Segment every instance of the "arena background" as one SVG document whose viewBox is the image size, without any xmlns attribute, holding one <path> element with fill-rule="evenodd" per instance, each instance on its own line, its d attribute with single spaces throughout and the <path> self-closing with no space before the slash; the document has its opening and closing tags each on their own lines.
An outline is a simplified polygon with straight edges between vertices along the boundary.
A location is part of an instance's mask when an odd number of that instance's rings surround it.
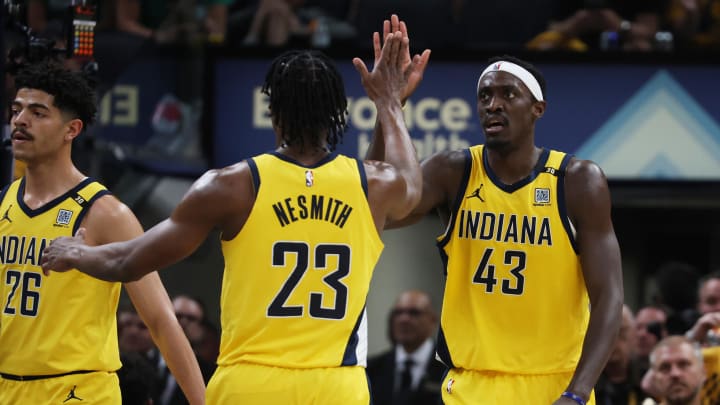
<svg viewBox="0 0 720 405">
<path fill-rule="evenodd" d="M 662 264 L 675 259 L 694 265 L 703 274 L 720 267 L 720 111 L 716 102 L 720 84 L 720 58 L 717 53 L 675 52 L 629 54 L 617 52 L 559 53 L 533 53 L 514 46 L 493 43 L 490 33 L 485 33 L 491 46 L 435 47 L 424 81 L 406 108 L 406 121 L 421 159 L 441 150 L 459 148 L 482 141 L 475 109 L 475 85 L 488 57 L 508 52 L 537 64 L 548 81 L 548 110 L 536 127 L 536 144 L 564 150 L 599 163 L 609 177 L 614 206 L 613 216 L 622 251 L 626 301 L 633 309 L 650 302 L 657 296 L 654 274 Z M 259 91 L 266 68 L 280 49 L 241 48 L 232 43 L 191 52 L 179 47 L 118 48 L 118 38 L 99 34 L 96 44 L 101 80 L 98 123 L 77 145 L 74 158 L 90 174 L 106 182 L 114 193 L 132 208 L 146 228 L 167 217 L 195 178 L 208 168 L 220 167 L 273 148 L 273 139 L 265 99 Z M 416 287 L 430 292 L 440 310 L 443 284 L 442 267 L 433 238 L 443 231 L 438 220 L 429 216 L 412 227 L 384 232 L 385 250 L 378 265 L 368 299 L 370 354 L 387 349 L 386 315 L 399 291 Z M 219 292 L 223 266 L 217 235 L 212 235 L 193 256 L 160 273 L 170 294 L 187 293 L 202 297 L 208 305 L 211 319 L 218 321 Z M 324 50 L 335 59 L 345 80 L 349 102 L 349 127 L 339 151 L 362 158 L 371 135 L 375 113 L 349 60 L 356 55 L 370 62 L 369 40 L 367 45 L 339 43 Z M 423 44 L 434 45 L 428 34 L 420 34 Z M 474 45 L 473 36 L 460 39 Z"/>
</svg>

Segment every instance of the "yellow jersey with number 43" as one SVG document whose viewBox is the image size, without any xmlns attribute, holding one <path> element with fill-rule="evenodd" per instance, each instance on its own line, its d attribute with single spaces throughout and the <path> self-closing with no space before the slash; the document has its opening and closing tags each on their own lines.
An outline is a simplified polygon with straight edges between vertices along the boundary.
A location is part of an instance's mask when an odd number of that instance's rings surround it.
<svg viewBox="0 0 720 405">
<path fill-rule="evenodd" d="M 560 152 L 543 149 L 537 164 L 529 176 L 511 185 L 503 184 L 491 170 L 483 144 L 467 149 L 465 176 L 452 210 L 451 220 L 445 233 L 437 239 L 445 266 L 446 280 L 438 348 L 438 356 L 450 367 L 503 373 L 536 374 L 572 371 L 577 366 L 589 318 L 589 302 L 571 225 L 566 212 L 564 190 L 564 172 L 570 156 Z"/>
<path fill-rule="evenodd" d="M 0 196 L 0 372 L 20 376 L 51 375 L 80 370 L 114 371 L 120 367 L 115 316 L 120 292 L 120 284 L 101 281 L 76 271 L 72 271 L 44 276 L 40 266 L 41 254 L 46 245 L 56 237 L 74 235 L 94 201 L 109 192 L 102 185 L 90 179 L 86 179 L 61 196 L 34 210 L 24 203 L 25 179 L 21 178 L 10 184 Z"/>
<path fill-rule="evenodd" d="M 222 336 L 218 365 L 225 366 L 243 362 L 290 368 L 336 367 L 366 364 L 367 340 L 366 299 L 373 271 L 383 247 L 367 199 L 367 182 L 363 162 L 334 153 L 312 166 L 305 166 L 283 155 L 272 152 L 247 160 L 256 190 L 256 200 L 243 228 L 233 240 L 221 242 L 225 265 L 221 297 Z"/>
</svg>

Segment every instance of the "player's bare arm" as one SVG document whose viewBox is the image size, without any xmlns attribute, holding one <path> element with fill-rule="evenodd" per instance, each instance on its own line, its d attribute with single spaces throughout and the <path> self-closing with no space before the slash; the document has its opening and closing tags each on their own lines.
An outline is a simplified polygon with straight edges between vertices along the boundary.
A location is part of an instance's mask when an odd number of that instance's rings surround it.
<svg viewBox="0 0 720 405">
<path fill-rule="evenodd" d="M 420 201 L 413 211 L 406 217 L 388 222 L 384 228 L 388 229 L 397 228 L 414 224 L 433 211 L 437 212 L 444 226 L 448 224 L 452 205 L 460 187 L 465 171 L 465 167 L 469 162 L 464 151 L 443 151 L 434 154 L 421 162 L 421 167 L 423 180 L 422 193 Z"/>
<path fill-rule="evenodd" d="M 169 368 L 191 404 L 204 404 L 205 386 L 196 358 L 188 341 L 176 318 L 171 302 L 157 272 L 153 271 L 137 281 L 125 284 L 129 296 L 138 313 L 148 328 L 154 340 L 167 362 Z M 112 196 L 104 196 L 95 202 L 83 224 L 86 241 L 92 245 L 104 244 L 131 239 L 142 234 L 142 228 L 130 209 Z"/>
<path fill-rule="evenodd" d="M 401 55 L 401 65 L 407 77 L 407 81 L 401 93 L 401 103 L 404 104 L 414 92 L 422 81 L 429 59 L 431 52 L 428 48 L 420 54 L 416 54 L 411 57 L 408 46 L 408 50 Z M 374 133 L 367 154 L 366 158 L 370 160 L 383 160 L 385 155 L 383 130 L 379 120 L 376 123 Z M 404 21 L 400 20 L 397 15 L 393 14 L 390 20 L 384 20 L 383 27 L 383 44 L 391 32 L 401 32 L 402 35 L 409 38 L 407 27 Z M 375 65 L 380 58 L 381 52 L 381 47 L 380 34 L 376 32 L 373 35 L 373 44 Z"/>
<path fill-rule="evenodd" d="M 224 238 L 228 232 L 238 232 L 242 225 L 243 212 L 248 213 L 251 202 L 247 197 L 253 195 L 248 166 L 244 162 L 222 169 L 209 171 L 194 183 L 169 218 L 156 225 L 142 235 L 132 240 L 93 247 L 89 247 L 84 243 L 82 234 L 72 238 L 58 238 L 47 247 L 43 255 L 43 267 L 45 271 L 65 271 L 75 268 L 94 277 L 109 281 L 135 281 L 154 269 L 160 269 L 183 259 L 192 253 L 205 239 L 212 229 L 218 227 L 223 233 Z"/>
<path fill-rule="evenodd" d="M 611 200 L 606 178 L 601 169 L 594 162 L 574 159 L 568 165 L 565 179 L 567 204 L 571 221 L 577 232 L 576 238 L 584 277 L 591 305 L 590 319 L 579 362 L 574 375 L 567 390 L 587 399 L 605 364 L 619 330 L 624 296 L 623 291 L 620 250 L 614 231 L 611 218 Z"/>
<path fill-rule="evenodd" d="M 386 203 L 382 205 L 387 211 L 386 216 L 391 219 L 403 218 L 418 204 L 422 187 L 419 163 L 405 124 L 400 102 L 400 96 L 407 80 L 407 76 L 402 67 L 402 55 L 407 52 L 409 41 L 401 32 L 389 34 L 383 46 L 381 55 L 371 73 L 359 57 L 352 60 L 361 77 L 362 84 L 368 95 L 375 103 L 378 115 L 378 120 L 385 134 L 385 156 L 383 160 L 390 164 L 398 172 L 396 176 L 386 174 L 380 179 L 387 179 L 396 185 L 387 188 Z M 373 170 L 368 174 L 373 176 L 380 171 Z M 369 182 L 374 185 L 376 179 L 370 177 Z"/>
</svg>

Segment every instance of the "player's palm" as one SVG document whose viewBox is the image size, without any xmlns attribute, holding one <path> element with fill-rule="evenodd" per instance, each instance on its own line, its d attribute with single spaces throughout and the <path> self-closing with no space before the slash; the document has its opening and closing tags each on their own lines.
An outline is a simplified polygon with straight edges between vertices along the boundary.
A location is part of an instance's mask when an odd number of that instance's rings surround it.
<svg viewBox="0 0 720 405">
<path fill-rule="evenodd" d="M 405 75 L 405 79 L 406 83 L 401 93 L 401 99 L 403 104 L 414 92 L 422 81 L 425 69 L 429 59 L 431 51 L 428 49 L 424 50 L 421 54 L 417 54 L 411 57 L 409 47 L 408 47 L 401 53 L 399 62 Z M 383 24 L 383 40 L 381 45 L 380 37 L 378 33 L 374 33 L 373 38 L 373 45 L 375 61 L 376 66 L 381 56 L 382 45 L 387 39 L 389 34 L 395 32 L 400 32 L 404 38 L 408 38 L 408 31 L 405 22 L 400 20 L 398 16 L 393 14 L 390 20 L 385 20 Z"/>
</svg>

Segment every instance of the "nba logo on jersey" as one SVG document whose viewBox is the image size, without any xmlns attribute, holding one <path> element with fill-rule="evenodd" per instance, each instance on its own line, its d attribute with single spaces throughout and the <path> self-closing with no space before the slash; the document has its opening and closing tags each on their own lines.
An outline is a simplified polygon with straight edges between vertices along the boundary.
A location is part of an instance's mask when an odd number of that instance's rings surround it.
<svg viewBox="0 0 720 405">
<path fill-rule="evenodd" d="M 535 194 L 534 201 L 535 205 L 545 205 L 550 204 L 550 190 L 547 188 L 536 188 L 535 190 Z"/>
<path fill-rule="evenodd" d="M 305 174 L 306 186 L 309 187 L 313 186 L 314 182 L 314 176 L 312 171 L 310 170 L 306 170 Z"/>
<path fill-rule="evenodd" d="M 68 210 L 62 209 L 61 208 L 58 212 L 56 219 L 56 225 L 66 226 L 70 223 L 73 213 L 73 212 Z"/>
</svg>

